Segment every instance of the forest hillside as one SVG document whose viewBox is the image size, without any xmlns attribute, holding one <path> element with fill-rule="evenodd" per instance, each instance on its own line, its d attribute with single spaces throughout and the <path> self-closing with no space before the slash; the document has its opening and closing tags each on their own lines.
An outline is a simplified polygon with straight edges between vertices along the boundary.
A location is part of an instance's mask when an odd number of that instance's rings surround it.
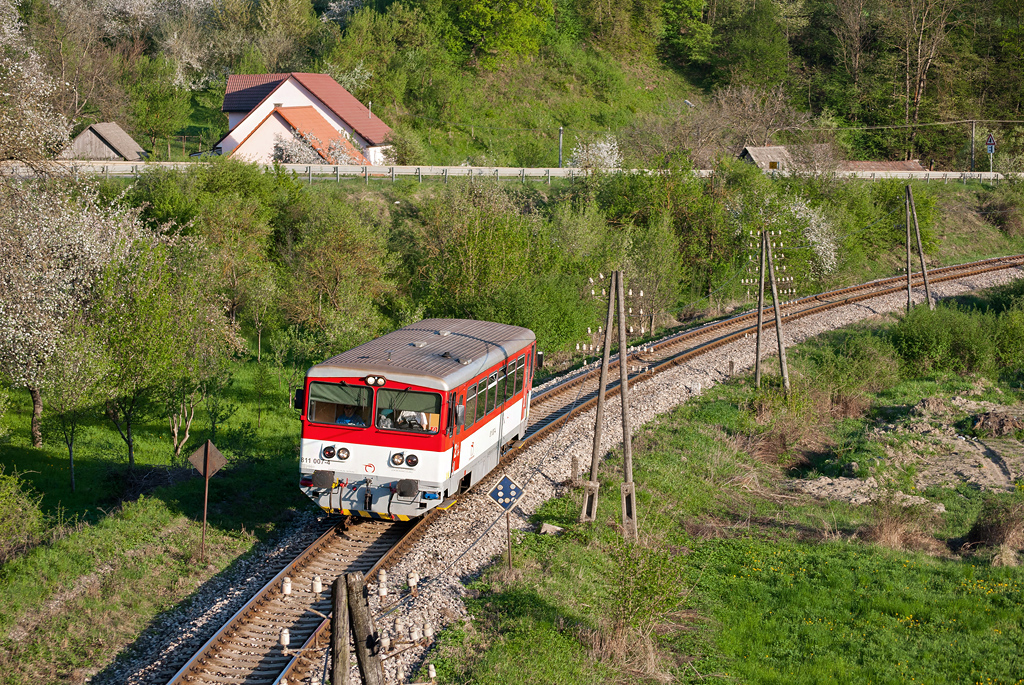
<svg viewBox="0 0 1024 685">
<path fill-rule="evenodd" d="M 24 0 L 16 7 L 22 31 L 42 70 L 56 85 L 46 97 L 77 131 L 96 121 L 118 121 L 159 158 L 210 148 L 226 131 L 227 119 L 220 111 L 227 75 L 304 71 L 330 74 L 394 128 L 396 161 L 410 163 L 552 166 L 558 163 L 558 130 L 564 130 L 566 163 L 574 150 L 603 143 L 615 146 L 614 160 L 630 166 L 654 167 L 686 157 L 702 169 L 750 144 L 829 141 L 847 159 L 921 159 L 925 166 L 956 170 L 969 169 L 972 130 L 980 157 L 989 132 L 998 140 L 997 170 L 1018 169 L 1024 137 L 1021 78 L 1024 61 L 1024 2 L 1018 0 L 642 0 L 617 4 L 600 0 L 261 0 Z"/>
</svg>

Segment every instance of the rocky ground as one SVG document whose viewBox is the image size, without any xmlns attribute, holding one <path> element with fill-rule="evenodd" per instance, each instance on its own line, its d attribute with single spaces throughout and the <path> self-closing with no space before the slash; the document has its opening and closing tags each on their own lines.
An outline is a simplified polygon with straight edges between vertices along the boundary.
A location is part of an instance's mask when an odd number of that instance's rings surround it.
<svg viewBox="0 0 1024 685">
<path fill-rule="evenodd" d="M 865 503 L 878 497 L 888 479 L 895 471 L 912 467 L 913 487 L 918 491 L 933 486 L 954 487 L 962 482 L 993 491 L 1012 491 L 1024 478 L 1024 445 L 1013 436 L 1024 427 L 1024 407 L 974 400 L 964 396 L 947 398 L 933 397 L 922 401 L 905 420 L 875 427 L 868 438 L 880 442 L 887 456 L 884 473 L 877 473 L 865 479 L 854 477 L 802 479 L 790 481 L 791 488 L 822 498 L 842 500 L 855 504 Z M 967 424 L 984 437 L 973 437 L 956 428 Z M 923 498 L 904 493 L 896 496 L 908 502 L 926 502 Z M 972 394 L 981 395 L 984 388 L 976 388 Z M 871 464 L 868 469 L 875 471 L 875 465 Z M 853 465 L 852 472 L 860 465 Z M 942 505 L 935 505 L 942 512 Z"/>
</svg>

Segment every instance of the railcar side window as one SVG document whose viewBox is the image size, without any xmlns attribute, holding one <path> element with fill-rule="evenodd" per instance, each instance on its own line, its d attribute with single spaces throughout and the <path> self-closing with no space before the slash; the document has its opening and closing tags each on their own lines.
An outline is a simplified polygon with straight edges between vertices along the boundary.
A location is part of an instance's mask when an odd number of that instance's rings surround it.
<svg viewBox="0 0 1024 685">
<path fill-rule="evenodd" d="M 377 393 L 377 417 L 376 421 L 378 428 L 398 430 L 410 432 L 437 434 L 440 424 L 442 399 L 440 394 L 381 388 Z"/>
<path fill-rule="evenodd" d="M 523 382 L 524 366 L 525 362 L 523 357 L 520 357 L 516 366 L 514 390 L 514 394 L 520 393 L 523 389 Z"/>
<path fill-rule="evenodd" d="M 487 412 L 486 402 L 487 392 L 487 385 L 488 379 L 485 378 L 478 383 L 477 390 L 477 418 L 478 420 L 484 417 Z"/>
<path fill-rule="evenodd" d="M 498 390 L 500 379 L 500 374 L 498 372 L 491 374 L 488 392 L 488 410 L 490 411 L 497 408 L 499 399 L 499 394 Z"/>
<path fill-rule="evenodd" d="M 465 426 L 467 429 L 473 425 L 475 421 L 475 417 L 477 402 L 477 396 L 476 387 L 474 386 L 468 389 L 465 414 Z"/>
<path fill-rule="evenodd" d="M 372 400 L 372 390 L 367 387 L 348 385 L 343 383 L 311 382 L 307 415 L 308 420 L 315 423 L 344 425 L 350 427 L 365 427 L 369 425 Z"/>
<path fill-rule="evenodd" d="M 504 386 L 504 398 L 506 402 L 514 395 L 514 389 L 515 371 L 516 363 L 513 359 L 506 368 L 506 374 Z"/>
</svg>

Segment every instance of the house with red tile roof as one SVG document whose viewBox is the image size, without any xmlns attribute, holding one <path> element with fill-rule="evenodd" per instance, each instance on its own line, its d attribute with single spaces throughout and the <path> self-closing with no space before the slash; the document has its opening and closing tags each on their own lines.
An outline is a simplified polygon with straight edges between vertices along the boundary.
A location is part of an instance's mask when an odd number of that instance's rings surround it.
<svg viewBox="0 0 1024 685">
<path fill-rule="evenodd" d="M 230 75 L 222 109 L 228 115 L 230 131 L 216 146 L 220 153 L 249 161 L 269 163 L 274 159 L 274 143 L 298 136 L 309 142 L 328 164 L 383 164 L 391 129 L 329 75 L 292 72 L 286 74 Z M 343 152 L 349 156 L 349 160 L 337 159 Z"/>
</svg>

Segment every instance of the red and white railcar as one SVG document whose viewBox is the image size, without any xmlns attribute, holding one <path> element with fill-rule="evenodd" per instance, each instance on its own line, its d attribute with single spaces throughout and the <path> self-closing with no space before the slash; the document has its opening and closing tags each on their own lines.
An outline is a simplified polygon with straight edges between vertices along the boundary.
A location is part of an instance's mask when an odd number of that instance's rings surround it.
<svg viewBox="0 0 1024 685">
<path fill-rule="evenodd" d="M 326 512 L 405 521 L 433 508 L 450 505 L 456 495 L 475 484 L 495 467 L 505 446 L 526 435 L 536 344 L 534 332 L 521 327 L 473 320 L 431 319 L 407 326 L 311 367 L 303 388 L 296 392 L 295 405 L 301 409 L 300 486 Z"/>
</svg>

